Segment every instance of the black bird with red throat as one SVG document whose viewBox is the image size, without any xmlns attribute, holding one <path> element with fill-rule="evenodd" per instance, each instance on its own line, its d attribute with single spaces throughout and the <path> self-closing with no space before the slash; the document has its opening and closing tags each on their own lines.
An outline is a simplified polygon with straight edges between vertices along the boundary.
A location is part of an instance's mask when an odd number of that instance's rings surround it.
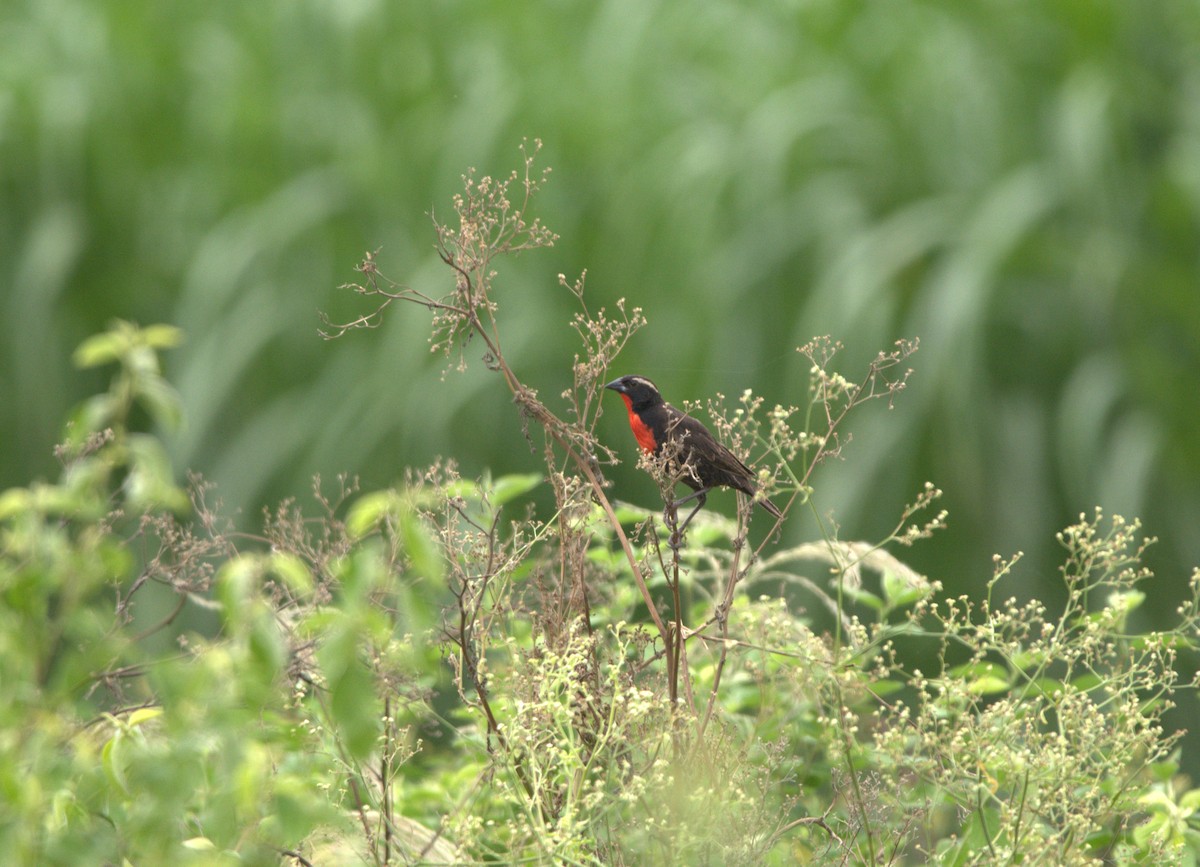
<svg viewBox="0 0 1200 867">
<path fill-rule="evenodd" d="M 770 500 L 756 497 L 758 487 L 755 473 L 730 450 L 718 441 L 700 421 L 665 402 L 656 386 L 648 378 L 628 374 L 603 386 L 620 394 L 627 408 L 630 426 L 639 445 L 645 453 L 661 456 L 665 447 L 673 465 L 669 470 L 679 474 L 678 480 L 692 488 L 694 493 L 674 501 L 670 507 L 675 509 L 695 498 L 698 502 L 679 527 L 674 540 L 680 539 L 690 520 L 705 503 L 707 493 L 714 487 L 729 487 L 748 495 L 775 518 L 783 518 L 782 513 Z"/>
</svg>

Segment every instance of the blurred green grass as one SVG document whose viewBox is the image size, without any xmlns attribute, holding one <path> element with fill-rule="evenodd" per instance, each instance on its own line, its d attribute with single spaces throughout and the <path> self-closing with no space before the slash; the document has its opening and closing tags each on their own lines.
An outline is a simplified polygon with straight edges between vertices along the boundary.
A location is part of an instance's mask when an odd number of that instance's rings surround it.
<svg viewBox="0 0 1200 867">
<path fill-rule="evenodd" d="M 542 137 L 553 176 L 536 210 L 563 237 L 556 249 L 504 263 L 501 279 L 511 361 L 546 396 L 569 383 L 571 304 L 554 277 L 586 270 L 593 307 L 625 297 L 651 319 L 616 371 L 652 375 L 674 401 L 752 387 L 773 402 L 802 403 L 808 374 L 793 348 L 818 333 L 844 340 L 849 375 L 899 336 L 921 337 L 916 376 L 895 410 L 873 409 L 854 422 L 855 442 L 818 480 L 820 508 L 834 511 L 847 539 L 880 534 L 927 478 L 946 490 L 952 530 L 912 558 L 956 593 L 986 580 L 990 554 L 1025 549 L 1028 592 L 1053 595 L 1054 531 L 1094 505 L 1141 517 L 1164 542 L 1152 553 L 1166 618 L 1200 552 L 1200 439 L 1194 435 L 1200 391 L 1200 295 L 1196 284 L 1200 201 L 1200 6 L 1115 0 L 822 2 L 554 2 L 518 5 L 468 0 L 405 3 L 260 0 L 252 4 L 14 0 L 0 9 L 0 360 L 0 487 L 49 473 L 61 417 L 99 382 L 68 367 L 72 347 L 115 317 L 180 325 L 189 341 L 168 358 L 168 375 L 182 390 L 189 423 L 173 444 L 176 465 L 205 473 L 249 523 L 261 504 L 304 492 L 313 473 L 359 472 L 367 486 L 390 484 L 408 467 L 453 454 L 467 474 L 523 472 L 536 466 L 511 407 L 481 364 L 441 382 L 441 359 L 429 355 L 422 311 L 395 311 L 381 329 L 326 343 L 317 338 L 317 310 L 351 318 L 355 298 L 336 289 L 368 248 L 391 276 L 438 295 L 449 283 L 433 252 L 429 212 L 445 213 L 467 167 L 498 175 L 517 165 L 522 136 Z M 650 501 L 653 487 L 627 466 L 616 469 L 619 497 Z M 628 436 L 616 411 L 601 426 L 623 449 Z M 794 520 L 790 533 L 811 536 L 813 526 Z"/>
</svg>

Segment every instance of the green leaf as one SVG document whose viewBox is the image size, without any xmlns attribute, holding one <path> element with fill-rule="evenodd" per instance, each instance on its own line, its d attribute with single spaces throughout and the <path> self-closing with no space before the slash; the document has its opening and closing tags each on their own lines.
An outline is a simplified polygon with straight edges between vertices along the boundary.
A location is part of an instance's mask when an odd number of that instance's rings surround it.
<svg viewBox="0 0 1200 867">
<path fill-rule="evenodd" d="M 653 511 L 627 503 L 621 502 L 613 503 L 615 513 L 619 522 L 623 525 L 635 524 L 639 523 L 652 515 L 661 514 L 661 510 L 657 511 Z"/>
<path fill-rule="evenodd" d="M 271 554 L 269 563 L 271 571 L 280 578 L 289 589 L 298 594 L 306 594 L 313 590 L 313 581 L 312 576 L 306 564 L 297 556 L 288 552 L 276 551 Z"/>
<path fill-rule="evenodd" d="M 1128 590 L 1124 591 L 1115 591 L 1109 594 L 1107 601 L 1108 607 L 1119 610 L 1126 614 L 1138 608 L 1144 603 L 1146 596 L 1144 592 L 1137 590 Z"/>
<path fill-rule="evenodd" d="M 330 714 L 352 758 L 363 759 L 373 750 L 380 723 L 373 677 L 359 658 L 357 625 L 349 618 L 343 616 L 333 627 L 332 631 L 318 652 L 318 658 L 330 692 Z"/>
<path fill-rule="evenodd" d="M 687 531 L 691 545 L 697 548 L 707 548 L 733 538 L 736 533 L 736 526 L 731 522 L 719 521 L 701 523 L 696 521 Z"/>
<path fill-rule="evenodd" d="M 348 752 L 353 759 L 364 760 L 374 749 L 380 726 L 380 721 L 373 679 L 365 665 L 357 661 L 331 687 L 331 713 L 338 726 Z"/>
<path fill-rule="evenodd" d="M 1011 685 L 1007 670 L 1001 665 L 986 661 L 961 665 L 951 669 L 950 674 L 966 682 L 968 690 L 974 694 L 981 695 L 993 694 L 1008 691 Z"/>
<path fill-rule="evenodd" d="M 987 695 L 1007 692 L 1010 687 L 1008 680 L 1002 677 L 991 675 L 987 675 L 971 679 L 967 685 L 969 691 L 977 695 Z"/>
<path fill-rule="evenodd" d="M 257 668 L 257 675 L 259 683 L 271 683 L 276 679 L 285 666 L 287 659 L 287 648 L 278 626 L 271 614 L 265 612 L 260 616 L 255 618 L 250 630 L 249 639 L 249 648 L 250 658 Z"/>
<path fill-rule="evenodd" d="M 1165 647 L 1183 650 L 1194 650 L 1197 646 L 1196 642 L 1182 633 L 1167 632 L 1169 633 L 1153 633 L 1134 637 L 1131 641 L 1131 647 L 1138 650 L 1154 647 Z"/>
<path fill-rule="evenodd" d="M 1152 763 L 1150 767 L 1153 777 L 1160 782 L 1168 782 L 1179 770 L 1179 764 L 1177 760 L 1172 759 L 1170 760 Z"/>
<path fill-rule="evenodd" d="M 1037 694 L 1052 697 L 1057 695 L 1063 692 L 1065 688 L 1064 684 L 1059 680 L 1052 678 L 1047 678 L 1043 677 L 1035 680 L 1026 688 L 1032 690 Z"/>
<path fill-rule="evenodd" d="M 283 774 L 275 780 L 272 792 L 274 814 L 279 824 L 280 831 L 284 839 L 301 839 L 309 834 L 317 823 L 336 814 L 329 802 L 323 798 L 315 797 L 311 781 L 293 775 Z"/>
<path fill-rule="evenodd" d="M 1039 666 L 1047 659 L 1047 653 L 1043 650 L 1023 650 L 1012 655 L 1011 660 L 1013 665 L 1020 670 L 1025 671 Z"/>
<path fill-rule="evenodd" d="M 119 728 L 103 746 L 101 755 L 104 772 L 111 785 L 123 795 L 128 795 L 128 791 L 122 764 L 120 745 L 125 734 Z"/>
<path fill-rule="evenodd" d="M 885 568 L 882 572 L 882 583 L 883 595 L 889 609 L 895 609 L 907 607 L 926 597 L 931 591 L 929 586 L 925 585 L 914 584 L 912 580 L 904 577 L 894 570 Z"/>
<path fill-rule="evenodd" d="M 154 324 L 141 329 L 140 335 L 143 342 L 147 345 L 158 350 L 175 348 L 183 343 L 185 335 L 181 328 L 166 324 Z"/>
<path fill-rule="evenodd" d="M 0 520 L 5 520 L 25 512 L 31 508 L 34 499 L 29 490 L 25 488 L 11 488 L 0 493 Z"/>
<path fill-rule="evenodd" d="M 185 492 L 174 484 L 173 471 L 165 449 L 159 439 L 146 434 L 132 434 L 127 438 L 129 466 L 129 471 L 125 481 L 126 492 L 131 505 L 136 509 L 150 511 L 164 508 L 177 512 L 186 511 L 190 505 Z"/>
<path fill-rule="evenodd" d="M 896 607 L 898 597 L 912 589 L 910 584 L 902 580 L 896 572 L 890 569 L 883 568 L 881 578 L 881 585 L 883 592 L 883 597 L 889 607 Z"/>
<path fill-rule="evenodd" d="M 218 572 L 215 581 L 215 595 L 222 608 L 223 614 L 227 621 L 234 622 L 240 620 L 252 588 L 256 587 L 262 571 L 262 564 L 260 555 L 249 553 L 239 555 L 227 560 Z"/>
<path fill-rule="evenodd" d="M 367 543 L 359 547 L 348 557 L 338 561 L 337 578 L 341 585 L 343 596 L 349 600 L 359 600 L 364 599 L 383 582 L 384 572 L 379 540 L 371 540 L 377 544 Z"/>
<path fill-rule="evenodd" d="M 72 361 L 77 367 L 85 369 L 115 362 L 121 358 L 129 347 L 128 336 L 112 330 L 86 338 L 76 349 L 72 357 Z"/>
<path fill-rule="evenodd" d="M 878 596 L 868 591 L 849 587 L 845 587 L 844 590 L 845 595 L 852 600 L 868 607 L 876 611 L 882 611 L 885 607 L 882 599 Z"/>
<path fill-rule="evenodd" d="M 399 528 L 402 544 L 411 564 L 413 572 L 440 588 L 445 585 L 445 566 L 441 557 L 441 553 L 424 522 L 414 510 L 406 507 L 399 511 Z"/>
<path fill-rule="evenodd" d="M 143 723 L 160 717 L 163 713 L 162 707 L 147 707 L 137 709 L 130 714 L 126 723 L 131 727 L 135 727 Z"/>
<path fill-rule="evenodd" d="M 496 481 L 490 492 L 490 500 L 493 505 L 498 506 L 503 505 L 535 489 L 543 480 L 542 474 L 537 473 L 505 475 Z"/>
<path fill-rule="evenodd" d="M 121 409 L 122 403 L 117 396 L 108 391 L 91 397 L 81 403 L 72 413 L 63 437 L 64 441 L 73 445 L 82 445 L 89 434 L 104 430 L 113 423 Z"/>
<path fill-rule="evenodd" d="M 324 630 L 324 638 L 318 642 L 317 659 L 323 673 L 329 683 L 339 680 L 354 663 L 356 658 L 356 648 L 354 624 L 349 616 L 343 611 L 331 611 L 330 617 L 319 624 Z"/>
<path fill-rule="evenodd" d="M 50 814 L 46 822 L 46 829 L 56 834 L 66 828 L 72 817 L 83 818 L 87 814 L 80 806 L 74 793 L 68 790 L 61 789 L 53 795 Z"/>
<path fill-rule="evenodd" d="M 465 500 L 479 500 L 481 497 L 479 485 L 471 480 L 459 478 L 445 484 L 442 490 L 442 494 L 447 497 L 459 497 Z"/>
<path fill-rule="evenodd" d="M 81 368 L 89 368 L 120 361 L 132 370 L 149 370 L 157 368 L 156 351 L 175 347 L 183 342 L 183 331 L 175 326 L 158 324 L 141 328 L 132 323 L 116 319 L 108 331 L 87 338 L 77 347 L 72 357 L 75 364 Z"/>
<path fill-rule="evenodd" d="M 384 517 L 395 512 L 399 505 L 399 498 L 395 490 L 385 490 L 366 494 L 359 498 L 350 509 L 346 521 L 347 533 L 354 539 L 360 539 L 375 529 Z"/>
<path fill-rule="evenodd" d="M 871 692 L 881 697 L 885 697 L 900 691 L 904 688 L 904 683 L 896 680 L 881 680 L 870 684 Z"/>
<path fill-rule="evenodd" d="M 176 431 L 181 427 L 183 418 L 182 404 L 178 393 L 167 381 L 157 374 L 147 374 L 137 378 L 136 391 L 140 403 L 157 424 L 170 431 Z"/>
</svg>

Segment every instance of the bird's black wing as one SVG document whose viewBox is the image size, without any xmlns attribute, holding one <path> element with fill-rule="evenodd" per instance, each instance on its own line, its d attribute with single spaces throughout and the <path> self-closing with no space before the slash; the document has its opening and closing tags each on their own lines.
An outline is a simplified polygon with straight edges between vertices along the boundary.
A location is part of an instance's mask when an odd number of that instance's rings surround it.
<svg viewBox="0 0 1200 867">
<path fill-rule="evenodd" d="M 670 416 L 667 426 L 668 438 L 673 440 L 682 436 L 684 460 L 692 465 L 703 487 L 725 486 L 731 487 L 753 496 L 756 490 L 754 473 L 730 450 L 718 441 L 700 421 L 670 406 Z M 683 481 L 692 486 L 692 480 L 685 477 Z"/>
</svg>

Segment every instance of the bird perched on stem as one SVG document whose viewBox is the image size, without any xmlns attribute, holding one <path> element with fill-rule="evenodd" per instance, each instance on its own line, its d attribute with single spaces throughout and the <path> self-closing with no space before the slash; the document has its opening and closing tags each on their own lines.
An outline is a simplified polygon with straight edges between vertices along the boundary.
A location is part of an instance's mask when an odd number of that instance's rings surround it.
<svg viewBox="0 0 1200 867">
<path fill-rule="evenodd" d="M 694 499 L 698 502 L 673 535 L 672 542 L 677 542 L 692 518 L 705 503 L 707 493 L 714 487 L 730 487 L 748 495 L 775 518 L 783 518 L 782 512 L 768 499 L 756 497 L 758 486 L 754 472 L 731 451 L 717 440 L 701 422 L 665 402 L 655 384 L 642 376 L 626 375 L 603 386 L 618 392 L 626 403 L 630 426 L 639 445 L 645 453 L 665 458 L 673 481 L 680 481 L 692 488 L 694 493 L 668 503 L 669 512 Z"/>
</svg>

